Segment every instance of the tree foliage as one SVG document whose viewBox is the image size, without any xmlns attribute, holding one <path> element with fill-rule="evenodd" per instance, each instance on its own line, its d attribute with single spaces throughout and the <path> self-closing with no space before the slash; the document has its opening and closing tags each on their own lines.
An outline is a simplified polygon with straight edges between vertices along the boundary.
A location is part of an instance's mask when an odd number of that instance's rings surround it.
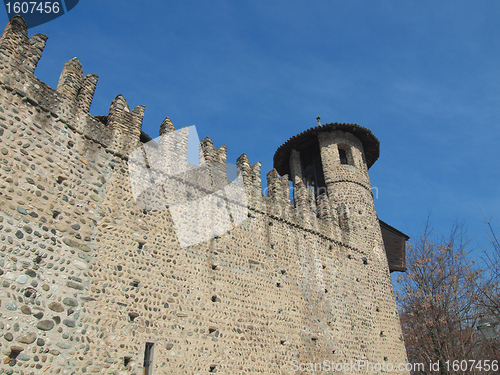
<svg viewBox="0 0 500 375">
<path fill-rule="evenodd" d="M 485 223 L 487 225 L 490 242 L 490 246 L 484 252 L 483 262 L 485 266 L 485 270 L 484 277 L 478 287 L 481 296 L 480 305 L 484 324 L 485 320 L 494 326 L 496 325 L 497 333 L 500 326 L 500 242 L 494 230 L 490 220 L 486 220 Z M 490 340 L 491 348 L 500 356 L 500 339 L 498 338 Z"/>
<path fill-rule="evenodd" d="M 485 353 L 485 339 L 477 329 L 478 322 L 481 317 L 480 301 L 484 294 L 480 289 L 482 274 L 467 257 L 467 244 L 463 227 L 459 225 L 454 226 L 448 238 L 435 241 L 428 223 L 420 239 L 408 246 L 407 253 L 407 271 L 398 277 L 400 292 L 396 294 L 400 310 L 401 322 L 410 363 L 423 363 L 426 367 L 422 374 L 482 374 L 493 373 L 471 366 L 472 361 L 496 359 L 492 352 Z M 454 371 L 452 364 L 466 360 L 470 360 L 466 371 Z M 429 363 L 439 364 L 435 371 L 429 371 Z"/>
<path fill-rule="evenodd" d="M 482 284 L 478 285 L 481 293 L 481 302 L 484 315 L 486 315 L 493 321 L 500 322 L 500 242 L 494 230 L 490 220 L 486 220 L 491 246 L 483 252 L 485 255 L 483 260 L 485 265 L 485 277 Z"/>
</svg>

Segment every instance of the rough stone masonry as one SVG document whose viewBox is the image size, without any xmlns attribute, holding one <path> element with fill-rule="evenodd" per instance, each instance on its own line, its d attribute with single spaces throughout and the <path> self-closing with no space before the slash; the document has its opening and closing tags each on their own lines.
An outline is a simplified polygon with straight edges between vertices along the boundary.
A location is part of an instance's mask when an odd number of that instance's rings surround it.
<svg viewBox="0 0 500 375">
<path fill-rule="evenodd" d="M 48 37 L 39 34 L 28 37 L 25 21 L 17 15 L 9 21 L 0 41 L 0 346 L 1 354 L 0 373 L 9 374 L 283 374 L 310 373 L 293 367 L 290 363 L 319 363 L 325 360 L 341 363 L 362 360 L 377 364 L 403 364 L 407 360 L 381 228 L 374 206 L 368 170 L 378 156 L 378 141 L 368 129 L 352 124 L 327 124 L 313 128 L 287 141 L 278 150 L 268 180 L 268 194 L 262 195 L 259 163 L 252 165 L 244 154 L 236 162 L 244 181 L 249 217 L 231 230 L 206 241 L 181 248 L 169 210 L 149 210 L 137 205 L 132 193 L 128 166 L 130 153 L 151 139 L 141 131 L 144 106 L 131 109 L 120 94 L 112 102 L 107 117 L 88 114 L 97 81 L 96 74 L 83 75 L 81 63 L 75 58 L 65 63 L 56 90 L 35 78 L 34 71 Z M 216 150 L 209 137 L 201 142 L 202 156 L 208 162 L 226 162 L 225 145 Z M 160 127 L 160 135 L 176 131 L 167 117 Z M 293 183 L 293 201 L 290 197 L 289 180 Z M 404 251 L 399 259 L 404 263 Z"/>
</svg>

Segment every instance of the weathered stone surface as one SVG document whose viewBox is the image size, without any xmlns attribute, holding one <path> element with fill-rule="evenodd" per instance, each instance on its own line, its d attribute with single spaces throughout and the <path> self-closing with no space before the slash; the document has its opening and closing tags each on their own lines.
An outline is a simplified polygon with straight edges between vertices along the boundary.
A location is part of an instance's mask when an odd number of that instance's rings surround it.
<svg viewBox="0 0 500 375">
<path fill-rule="evenodd" d="M 87 252 L 91 251 L 90 247 L 88 245 L 82 244 L 70 238 L 64 238 L 62 241 L 68 246 L 76 248 L 85 252 Z"/>
<path fill-rule="evenodd" d="M 66 284 L 68 287 L 79 290 L 83 290 L 83 286 L 82 284 L 71 281 L 68 281 Z"/>
<path fill-rule="evenodd" d="M 31 359 L 31 358 L 28 354 L 22 353 L 20 353 L 16 358 L 17 360 L 25 362 L 28 361 L 32 360 Z"/>
<path fill-rule="evenodd" d="M 76 299 L 70 298 L 64 298 L 62 302 L 66 305 L 71 307 L 75 307 L 78 306 L 78 303 Z"/>
<path fill-rule="evenodd" d="M 36 339 L 37 337 L 35 333 L 28 333 L 25 335 L 21 336 L 16 339 L 16 341 L 21 342 L 19 343 L 29 344 L 33 343 Z"/>
<path fill-rule="evenodd" d="M 25 305 L 20 308 L 21 312 L 22 312 L 27 315 L 30 315 L 31 313 L 31 309 L 27 306 Z"/>
<path fill-rule="evenodd" d="M 67 225 L 60 223 L 56 223 L 55 227 L 58 231 L 62 232 L 66 232 L 68 229 Z M 69 244 L 68 246 L 70 246 Z"/>
<path fill-rule="evenodd" d="M 21 275 L 15 280 L 20 284 L 26 284 L 27 280 L 27 276 L 23 275 Z"/>
<path fill-rule="evenodd" d="M 54 328 L 55 323 L 51 320 L 42 320 L 44 321 L 39 321 L 37 325 L 37 328 L 44 331 L 48 331 Z"/>
<path fill-rule="evenodd" d="M 383 241 L 371 190 L 367 164 L 372 165 L 378 144 L 367 129 L 347 124 L 331 124 L 296 136 L 278 154 L 276 167 L 267 176 L 267 196 L 262 195 L 260 163 L 252 165 L 244 154 L 237 161 L 245 187 L 242 222 L 232 206 L 217 195 L 227 187 L 226 146 L 217 149 L 208 137 L 200 143 L 200 156 L 208 163 L 189 174 L 189 184 L 179 184 L 184 160 L 175 161 L 175 177 L 165 182 L 163 166 L 154 162 L 169 146 L 168 156 L 174 159 L 187 155 L 189 128 L 176 130 L 168 117 L 160 126 L 160 135 L 165 135 L 150 149 L 144 144 L 138 155 L 149 158 L 140 178 L 134 178 L 134 150 L 149 138 L 142 131 L 143 106 L 130 109 L 122 95 L 117 96 L 104 116 L 92 116 L 88 112 L 97 80 L 93 74 L 83 75 L 83 68 L 76 58 L 65 64 L 56 90 L 37 79 L 33 72 L 46 40 L 40 35 L 27 39 L 27 30 L 15 19 L 0 41 L 0 223 L 1 325 L 4 354 L 9 357 L 9 342 L 21 343 L 22 356 L 0 364 L 0 373 L 72 373 L 140 373 L 146 344 L 154 342 L 155 373 L 265 373 L 282 375 L 295 357 L 305 362 L 334 358 L 347 362 L 361 358 L 374 362 L 407 363 Z M 307 155 L 317 155 L 321 160 L 314 171 L 321 178 L 320 189 L 308 189 L 303 170 Z M 208 235 L 191 246 L 183 247 L 179 227 Z M 195 212 L 188 212 L 178 204 L 187 198 L 198 204 Z M 218 202 L 213 208 L 205 205 L 209 196 Z M 201 226 L 198 218 L 208 219 Z"/>
<path fill-rule="evenodd" d="M 65 342 L 60 342 L 56 344 L 56 346 L 62 349 L 69 349 L 73 346 L 69 343 Z"/>
<path fill-rule="evenodd" d="M 64 308 L 60 303 L 56 302 L 51 302 L 48 306 L 49 309 L 56 312 L 60 312 L 64 311 Z"/>
<path fill-rule="evenodd" d="M 25 209 L 21 207 L 17 207 L 17 210 L 20 214 L 27 215 L 27 213 L 26 209 Z"/>
<path fill-rule="evenodd" d="M 64 321 L 63 319 L 63 324 L 67 326 L 73 328 L 71 327 L 75 327 L 76 324 L 74 320 L 69 319 L 65 319 Z"/>
<path fill-rule="evenodd" d="M 25 274 L 33 278 L 36 277 L 36 272 L 30 269 L 29 269 L 25 271 Z"/>
<path fill-rule="evenodd" d="M 13 311 L 17 310 L 17 306 L 16 303 L 12 302 L 13 301 L 9 301 L 5 303 L 4 307 L 8 310 Z"/>
</svg>

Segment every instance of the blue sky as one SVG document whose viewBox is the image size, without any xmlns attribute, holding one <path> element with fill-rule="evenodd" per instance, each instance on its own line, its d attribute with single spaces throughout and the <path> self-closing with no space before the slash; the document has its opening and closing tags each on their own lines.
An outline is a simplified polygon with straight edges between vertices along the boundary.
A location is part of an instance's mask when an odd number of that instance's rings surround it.
<svg viewBox="0 0 500 375">
<path fill-rule="evenodd" d="M 500 232 L 499 161 L 500 125 L 500 4 L 499 0 L 471 1 L 356 1 L 313 0 L 259 1 L 150 1 L 82 0 L 74 9 L 62 17 L 29 30 L 30 35 L 41 33 L 50 36 L 35 75 L 55 88 L 64 62 L 76 56 L 83 64 L 84 73 L 98 73 L 99 80 L 91 111 L 92 115 L 107 115 L 111 100 L 118 94 L 123 94 L 131 107 L 141 104 L 147 106 L 142 130 L 156 138 L 162 120 L 168 115 L 177 128 L 196 124 L 200 139 L 209 134 L 216 146 L 228 144 L 228 161 L 234 164 L 239 155 L 246 153 L 252 163 L 262 161 L 262 180 L 272 167 L 272 158 L 277 147 L 290 137 L 315 125 L 318 114 L 324 122 L 356 123 L 372 130 L 381 141 L 381 156 L 370 171 L 372 183 L 378 190 L 376 205 L 380 218 L 411 236 L 417 236 L 430 211 L 435 232 L 447 233 L 454 221 L 465 221 L 474 246 L 487 245 L 481 209 Z M 0 21 L 5 25 L 8 16 L 2 12 Z"/>
</svg>

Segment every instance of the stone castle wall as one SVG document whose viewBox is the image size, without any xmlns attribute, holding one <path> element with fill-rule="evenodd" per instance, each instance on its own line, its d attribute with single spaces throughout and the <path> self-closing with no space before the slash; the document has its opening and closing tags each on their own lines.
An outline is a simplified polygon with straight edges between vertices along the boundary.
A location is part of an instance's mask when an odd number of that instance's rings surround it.
<svg viewBox="0 0 500 375">
<path fill-rule="evenodd" d="M 3 355 L 0 373 L 20 374 L 63 373 L 142 374 L 146 343 L 152 343 L 152 374 L 293 374 L 291 361 L 307 362 L 368 360 L 373 363 L 405 363 L 406 357 L 387 261 L 376 220 L 350 220 L 365 227 L 346 233 L 330 208 L 333 202 L 318 206 L 308 190 L 297 186 L 296 209 L 290 203 L 288 178 L 272 170 L 268 175 L 268 196 L 261 195 L 260 164 L 251 165 L 244 154 L 236 162 L 245 182 L 248 218 L 228 232 L 191 246 L 181 248 L 169 210 L 146 210 L 135 202 L 130 181 L 128 155 L 141 144 L 142 105 L 130 110 L 122 95 L 112 101 L 108 116 L 94 117 L 88 113 L 97 81 L 95 74 L 83 76 L 81 64 L 74 58 L 65 65 L 56 91 L 33 76 L 47 38 L 41 34 L 28 38 L 24 22 L 16 17 L 9 22 L 0 42 L 0 348 Z M 225 162 L 225 146 L 216 150 L 208 138 L 202 142 L 204 160 Z M 343 181 L 340 188 L 345 199 L 353 199 L 363 187 Z M 160 127 L 160 133 L 175 131 L 168 117 Z"/>
</svg>

